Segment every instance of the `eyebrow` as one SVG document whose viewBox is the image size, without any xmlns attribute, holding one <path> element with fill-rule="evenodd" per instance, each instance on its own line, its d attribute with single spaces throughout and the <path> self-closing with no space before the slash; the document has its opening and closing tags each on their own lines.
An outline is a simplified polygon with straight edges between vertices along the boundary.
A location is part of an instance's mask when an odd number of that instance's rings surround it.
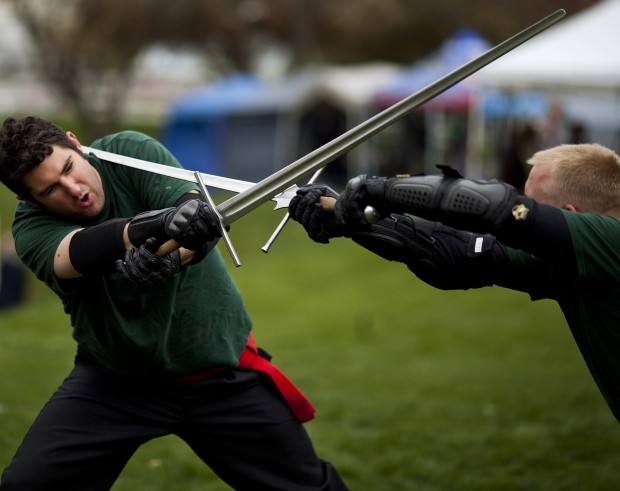
<svg viewBox="0 0 620 491">
<path fill-rule="evenodd" d="M 48 186 L 38 193 L 37 193 L 39 197 L 45 197 L 57 184 L 58 183 L 53 183 Z M 62 169 L 61 174 L 62 175 L 66 173 L 68 169 L 72 164 L 73 163 L 71 154 L 66 159 Z"/>
</svg>

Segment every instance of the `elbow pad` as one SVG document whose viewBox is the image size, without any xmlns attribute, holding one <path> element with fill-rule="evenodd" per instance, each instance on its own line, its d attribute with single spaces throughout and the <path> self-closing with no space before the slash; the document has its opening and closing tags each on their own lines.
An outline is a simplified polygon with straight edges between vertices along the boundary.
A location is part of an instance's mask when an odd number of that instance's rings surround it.
<svg viewBox="0 0 620 491">
<path fill-rule="evenodd" d="M 415 215 L 434 221 L 438 221 L 461 228 L 485 232 L 493 232 L 500 229 L 512 215 L 512 210 L 517 204 L 517 193 L 514 187 L 498 180 L 481 181 L 435 175 L 388 179 L 385 185 L 385 202 L 391 210 Z"/>
</svg>

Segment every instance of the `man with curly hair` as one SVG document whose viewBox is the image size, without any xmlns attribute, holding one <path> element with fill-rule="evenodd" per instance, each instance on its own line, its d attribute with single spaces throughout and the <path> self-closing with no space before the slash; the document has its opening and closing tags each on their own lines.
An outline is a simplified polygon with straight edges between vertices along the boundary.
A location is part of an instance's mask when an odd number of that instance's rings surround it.
<svg viewBox="0 0 620 491">
<path fill-rule="evenodd" d="M 194 184 L 113 164 L 83 153 L 76 136 L 41 118 L 27 117 L 22 119 L 6 118 L 0 132 L 0 180 L 19 197 L 12 229 L 18 256 L 59 297 L 70 319 L 77 350 L 74 368 L 37 417 L 13 459 L 2 475 L 0 490 L 109 490 L 136 449 L 151 439 L 171 434 L 179 436 L 226 483 L 237 490 L 346 490 L 333 465 L 318 458 L 302 423 L 314 417 L 314 409 L 300 391 L 269 360 L 269 356 L 255 346 L 251 333 L 252 323 L 241 296 L 215 246 L 221 232 L 214 210 L 202 200 Z M 172 166 L 180 165 L 162 145 L 142 133 L 126 131 L 95 140 L 93 148 Z M 181 247 L 162 258 L 156 252 L 161 244 L 173 238 Z"/>
</svg>

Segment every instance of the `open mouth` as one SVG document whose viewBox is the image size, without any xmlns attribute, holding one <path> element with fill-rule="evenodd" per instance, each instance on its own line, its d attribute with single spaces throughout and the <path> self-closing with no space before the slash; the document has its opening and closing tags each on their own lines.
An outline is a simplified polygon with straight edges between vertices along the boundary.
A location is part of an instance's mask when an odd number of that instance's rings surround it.
<svg viewBox="0 0 620 491">
<path fill-rule="evenodd" d="M 90 204 L 91 199 L 90 198 L 90 193 L 86 193 L 81 199 L 80 197 L 80 203 L 82 206 L 86 206 Z"/>
</svg>

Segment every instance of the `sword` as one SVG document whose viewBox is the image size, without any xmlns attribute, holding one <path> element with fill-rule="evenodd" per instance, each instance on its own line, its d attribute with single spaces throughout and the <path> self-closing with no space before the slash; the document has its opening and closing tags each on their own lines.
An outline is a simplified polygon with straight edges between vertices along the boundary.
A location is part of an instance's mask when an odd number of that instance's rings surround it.
<svg viewBox="0 0 620 491">
<path fill-rule="evenodd" d="M 542 32 L 565 16 L 565 10 L 560 9 L 448 74 L 369 119 L 264 179 L 260 182 L 218 205 L 215 209 L 224 228 L 297 182 L 370 138 L 405 115 L 409 111 L 427 102 L 495 60 Z M 160 247 L 157 253 L 164 255 L 179 247 L 175 240 L 171 239 Z"/>
<path fill-rule="evenodd" d="M 395 104 L 296 161 L 277 171 L 255 185 L 218 205 L 217 209 L 225 225 L 229 225 L 262 204 L 271 197 L 365 141 L 403 116 L 409 111 L 427 102 L 485 66 L 517 47 L 557 22 L 566 14 L 565 10 L 560 9 L 455 70 L 424 88 Z"/>
</svg>

